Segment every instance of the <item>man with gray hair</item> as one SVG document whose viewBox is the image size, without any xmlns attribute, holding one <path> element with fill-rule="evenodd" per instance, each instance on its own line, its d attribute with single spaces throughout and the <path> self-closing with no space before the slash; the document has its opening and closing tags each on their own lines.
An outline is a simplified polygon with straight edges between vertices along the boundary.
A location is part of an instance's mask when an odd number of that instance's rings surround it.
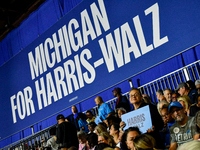
<svg viewBox="0 0 200 150">
<path fill-rule="evenodd" d="M 156 97 L 157 95 L 158 102 L 164 100 L 166 100 L 164 96 L 163 91 L 160 89 L 159 88 L 156 92 Z"/>
<path fill-rule="evenodd" d="M 197 89 L 198 94 L 200 94 L 200 79 L 199 79 L 195 81 L 196 91 Z"/>
<path fill-rule="evenodd" d="M 166 88 L 168 89 L 163 90 L 164 96 L 165 97 L 167 102 L 170 104 L 172 100 L 172 93 L 171 89 L 170 89 Z"/>
<path fill-rule="evenodd" d="M 195 102 L 195 98 L 198 93 L 197 92 L 195 89 L 192 89 L 190 90 L 187 84 L 183 82 L 179 84 L 178 85 L 177 89 L 176 89 L 181 96 L 185 95 L 189 96 L 192 103 L 193 105 Z"/>
</svg>

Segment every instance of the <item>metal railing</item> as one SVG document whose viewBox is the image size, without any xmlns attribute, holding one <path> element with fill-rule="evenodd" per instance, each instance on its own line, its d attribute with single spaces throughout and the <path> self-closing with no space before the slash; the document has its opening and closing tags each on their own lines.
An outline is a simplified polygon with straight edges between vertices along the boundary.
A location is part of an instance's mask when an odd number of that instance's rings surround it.
<svg viewBox="0 0 200 150">
<path fill-rule="evenodd" d="M 159 78 L 143 85 L 137 88 L 141 89 L 140 90 L 142 94 L 146 94 L 150 96 L 154 103 L 157 103 L 156 92 L 159 88 L 163 90 L 167 88 L 174 90 L 176 89 L 178 84 L 182 82 L 186 82 L 187 80 L 191 80 L 196 81 L 194 80 L 200 79 L 200 60 L 197 61 L 177 70 Z M 42 142 L 41 144 L 42 137 L 46 142 L 49 137 L 49 129 L 53 127 L 54 126 L 52 126 L 48 128 L 38 132 L 36 134 L 29 136 L 3 148 L 2 149 L 2 150 L 9 149 L 17 149 L 21 150 L 28 149 L 35 149 L 40 146 L 41 146 Z M 111 108 L 115 111 L 115 107 L 117 98 L 114 98 L 110 100 L 106 102 L 106 103 L 110 104 Z M 92 110 L 95 117 L 98 113 L 98 107 L 96 106 L 91 109 Z M 122 95 L 126 95 L 128 99 L 128 92 L 127 92 Z M 82 113 L 86 113 L 86 110 L 85 112 Z"/>
</svg>

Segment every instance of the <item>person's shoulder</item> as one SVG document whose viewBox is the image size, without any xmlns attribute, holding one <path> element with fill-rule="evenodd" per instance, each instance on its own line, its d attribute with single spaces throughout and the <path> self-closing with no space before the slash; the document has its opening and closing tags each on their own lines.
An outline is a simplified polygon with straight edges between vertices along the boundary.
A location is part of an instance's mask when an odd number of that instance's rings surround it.
<svg viewBox="0 0 200 150">
<path fill-rule="evenodd" d="M 196 90 L 197 89 L 192 89 L 190 90 L 188 96 L 190 94 L 191 95 L 198 94 Z"/>
<path fill-rule="evenodd" d="M 170 131 L 171 131 L 175 132 L 173 130 L 178 127 L 178 123 L 176 122 L 170 127 Z"/>
<path fill-rule="evenodd" d="M 100 106 L 105 107 L 109 106 L 109 104 L 104 102 L 104 103 Z"/>
<path fill-rule="evenodd" d="M 186 121 L 194 121 L 195 119 L 195 117 L 193 116 L 188 116 L 188 120 Z"/>
</svg>

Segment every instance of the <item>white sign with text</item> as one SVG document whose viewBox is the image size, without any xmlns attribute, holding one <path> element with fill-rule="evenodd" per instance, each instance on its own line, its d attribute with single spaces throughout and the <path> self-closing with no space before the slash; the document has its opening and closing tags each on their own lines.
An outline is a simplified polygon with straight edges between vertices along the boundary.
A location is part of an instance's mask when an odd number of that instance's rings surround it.
<svg viewBox="0 0 200 150">
<path fill-rule="evenodd" d="M 150 112 L 149 105 L 146 106 L 138 109 L 125 114 L 120 117 L 122 117 L 122 121 L 124 121 L 126 125 L 124 128 L 124 130 L 128 129 L 130 127 L 137 126 L 140 130 L 142 133 L 146 133 L 148 129 L 152 128 L 152 123 L 151 116 Z"/>
</svg>

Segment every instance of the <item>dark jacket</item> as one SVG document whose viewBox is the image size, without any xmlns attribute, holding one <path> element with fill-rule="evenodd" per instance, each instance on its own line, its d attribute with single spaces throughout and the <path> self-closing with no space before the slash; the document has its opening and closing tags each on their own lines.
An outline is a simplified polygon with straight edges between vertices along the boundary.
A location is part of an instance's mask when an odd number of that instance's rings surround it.
<svg viewBox="0 0 200 150">
<path fill-rule="evenodd" d="M 159 133 L 159 131 L 163 129 L 164 123 L 155 105 L 151 104 L 149 104 L 150 111 L 151 115 L 152 125 L 154 125 L 155 129 L 153 132 L 149 133 L 149 135 L 151 135 L 156 141 L 156 147 L 157 149 L 161 149 L 165 147 L 164 142 L 164 140 L 163 142 Z M 149 105 L 143 102 L 142 103 L 139 107 L 140 108 Z"/>
<path fill-rule="evenodd" d="M 129 101 L 126 96 L 122 96 L 122 94 L 119 98 L 118 100 L 117 98 L 116 107 L 117 108 L 122 108 L 120 107 L 124 108 L 128 113 L 131 109 L 130 110 L 130 105 Z"/>
<path fill-rule="evenodd" d="M 67 122 L 62 122 L 62 123 L 58 125 L 56 132 L 56 136 L 57 138 L 56 143 L 59 144 L 61 143 L 62 145 L 62 147 L 66 148 L 70 148 L 71 146 L 75 146 L 78 150 L 79 145 L 78 147 L 79 144 L 77 136 L 77 131 L 75 125 L 71 124 L 73 123 Z"/>
</svg>

